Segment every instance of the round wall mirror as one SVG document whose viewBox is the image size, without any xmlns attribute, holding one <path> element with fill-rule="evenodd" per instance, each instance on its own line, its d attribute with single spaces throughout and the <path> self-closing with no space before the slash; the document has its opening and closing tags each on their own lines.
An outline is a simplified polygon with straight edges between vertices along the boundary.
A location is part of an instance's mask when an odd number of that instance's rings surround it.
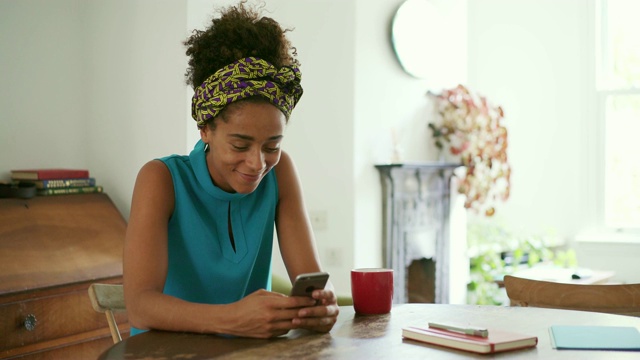
<svg viewBox="0 0 640 360">
<path fill-rule="evenodd" d="M 417 78 L 433 81 L 442 77 L 442 72 L 451 68 L 451 57 L 456 55 L 454 49 L 461 45 L 455 43 L 456 39 L 450 35 L 455 31 L 458 24 L 447 23 L 453 20 L 448 12 L 443 9 L 452 5 L 433 0 L 407 0 L 400 5 L 395 14 L 392 21 L 391 32 L 392 43 L 396 56 L 405 72 Z"/>
</svg>

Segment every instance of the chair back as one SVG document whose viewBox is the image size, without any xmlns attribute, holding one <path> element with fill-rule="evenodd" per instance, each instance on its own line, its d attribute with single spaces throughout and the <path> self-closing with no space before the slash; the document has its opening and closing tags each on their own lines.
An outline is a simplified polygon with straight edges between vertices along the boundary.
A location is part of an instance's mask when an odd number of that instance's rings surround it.
<svg viewBox="0 0 640 360">
<path fill-rule="evenodd" d="M 527 306 L 598 312 L 635 316 L 640 317 L 640 284 L 575 284 L 552 282 L 521 278 L 507 275 L 504 279 L 504 284 L 511 306 Z"/>
<path fill-rule="evenodd" d="M 105 313 L 108 322 L 114 344 L 123 341 L 113 313 L 117 311 L 125 311 L 124 293 L 122 285 L 94 283 L 89 286 L 88 291 L 92 306 L 94 310 L 101 313 Z"/>
</svg>

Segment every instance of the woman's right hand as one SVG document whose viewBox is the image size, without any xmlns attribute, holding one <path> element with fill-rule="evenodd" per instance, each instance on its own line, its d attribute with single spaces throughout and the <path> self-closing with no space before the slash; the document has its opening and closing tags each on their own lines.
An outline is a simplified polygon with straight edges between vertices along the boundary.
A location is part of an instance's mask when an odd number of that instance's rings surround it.
<svg viewBox="0 0 640 360">
<path fill-rule="evenodd" d="M 284 335 L 290 330 L 297 327 L 292 322 L 293 318 L 297 317 L 299 308 L 313 306 L 316 300 L 305 297 L 291 297 L 278 293 L 262 290 L 256 291 L 237 302 L 233 304 L 233 321 L 224 326 L 230 328 L 224 333 L 237 336 L 259 338 L 269 338 Z"/>
</svg>

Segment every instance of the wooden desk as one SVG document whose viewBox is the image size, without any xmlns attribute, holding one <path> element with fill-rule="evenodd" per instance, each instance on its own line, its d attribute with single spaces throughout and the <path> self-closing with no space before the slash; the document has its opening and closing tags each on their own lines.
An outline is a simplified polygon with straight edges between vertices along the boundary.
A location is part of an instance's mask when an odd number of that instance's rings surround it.
<svg viewBox="0 0 640 360">
<path fill-rule="evenodd" d="M 126 222 L 106 193 L 47 196 L 39 196 L 29 199 L 0 199 L 0 358 L 61 359 L 93 359 L 113 344 L 105 315 L 93 311 L 86 288 L 93 282 L 122 283 L 122 255 Z M 128 334 L 127 314 L 118 314 L 117 319 L 124 337 Z"/>
<path fill-rule="evenodd" d="M 574 351 L 552 349 L 547 328 L 552 325 L 611 325 L 640 327 L 640 318 L 598 313 L 536 308 L 437 304 L 405 304 L 394 306 L 390 314 L 373 316 L 356 316 L 351 306 L 342 307 L 338 322 L 330 334 L 320 334 L 296 330 L 284 337 L 268 340 L 237 338 L 230 339 L 217 336 L 153 331 L 133 336 L 114 346 L 101 355 L 99 359 L 207 359 L 217 357 L 229 359 L 261 359 L 268 358 L 291 359 L 321 358 L 332 359 L 456 359 L 478 358 L 487 360 L 485 356 L 438 347 L 402 339 L 401 328 L 408 325 L 425 325 L 430 321 L 469 323 L 490 328 L 514 329 L 524 333 L 538 336 L 539 342 L 536 348 L 498 354 L 494 356 L 522 359 L 566 359 L 570 358 L 609 359 L 637 359 L 638 352 Z"/>
<path fill-rule="evenodd" d="M 584 269 L 580 271 L 576 271 L 573 269 L 564 268 L 552 266 L 541 265 L 516 271 L 512 276 L 529 279 L 536 280 L 555 282 L 574 284 L 607 284 L 615 275 L 615 271 L 595 270 Z M 502 278 L 495 281 L 500 288 L 504 287 L 504 282 Z M 575 273 L 582 275 L 582 277 L 577 279 L 571 277 Z"/>
<path fill-rule="evenodd" d="M 535 266 L 530 268 L 521 270 L 513 274 L 514 276 L 536 280 L 550 281 L 557 282 L 577 284 L 606 284 L 615 275 L 615 271 L 610 271 L 583 269 L 579 270 L 558 267 L 554 266 Z M 572 278 L 573 274 L 580 275 L 580 278 Z"/>
</svg>

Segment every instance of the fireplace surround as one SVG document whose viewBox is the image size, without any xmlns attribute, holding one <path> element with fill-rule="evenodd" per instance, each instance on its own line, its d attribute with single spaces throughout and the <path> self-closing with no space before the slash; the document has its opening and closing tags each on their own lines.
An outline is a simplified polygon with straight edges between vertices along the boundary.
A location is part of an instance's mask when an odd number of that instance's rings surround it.
<svg viewBox="0 0 640 360">
<path fill-rule="evenodd" d="M 466 252 L 466 213 L 463 206 L 464 197 L 450 190 L 455 187 L 457 180 L 455 173 L 461 164 L 433 162 L 431 163 L 408 163 L 375 165 L 379 172 L 382 185 L 383 217 L 383 256 L 384 266 L 394 269 L 394 303 L 400 304 L 411 302 L 465 303 L 469 268 L 468 258 Z"/>
</svg>

